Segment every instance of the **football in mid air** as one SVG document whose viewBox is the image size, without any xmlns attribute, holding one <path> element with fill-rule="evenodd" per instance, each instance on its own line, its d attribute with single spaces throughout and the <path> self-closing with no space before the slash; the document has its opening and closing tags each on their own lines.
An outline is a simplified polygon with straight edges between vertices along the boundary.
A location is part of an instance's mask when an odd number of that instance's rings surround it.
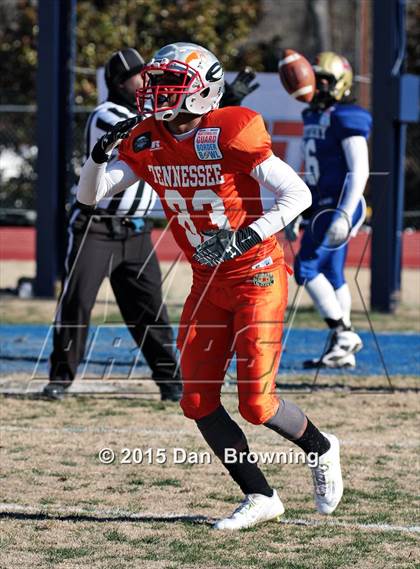
<svg viewBox="0 0 420 569">
<path fill-rule="evenodd" d="M 308 103 L 312 100 L 315 92 L 315 74 L 311 65 L 305 57 L 296 51 L 291 49 L 285 49 L 278 64 L 278 70 L 282 84 L 288 93 L 297 100 Z"/>
</svg>

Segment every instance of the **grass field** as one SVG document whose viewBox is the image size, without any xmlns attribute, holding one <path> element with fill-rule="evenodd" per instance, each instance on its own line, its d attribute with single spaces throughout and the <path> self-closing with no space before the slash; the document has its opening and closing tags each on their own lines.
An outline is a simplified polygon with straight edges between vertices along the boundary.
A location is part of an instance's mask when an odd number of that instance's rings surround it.
<svg viewBox="0 0 420 569">
<path fill-rule="evenodd" d="M 314 374 L 303 376 L 281 374 L 280 382 L 287 397 L 298 403 L 323 430 L 335 433 L 341 440 L 345 490 L 342 502 L 332 517 L 324 518 L 315 512 L 310 474 L 306 465 L 274 464 L 262 468 L 287 507 L 281 523 L 274 522 L 233 534 L 212 531 L 211 521 L 232 511 L 241 499 L 236 487 L 214 456 L 210 464 L 173 464 L 173 448 L 182 448 L 191 453 L 208 451 L 193 422 L 184 418 L 177 404 L 163 404 L 152 394 L 133 397 L 71 396 L 58 404 L 38 399 L 3 397 L 0 401 L 1 500 L 0 507 L 0 569 L 25 568 L 187 569 L 336 569 L 409 569 L 420 566 L 420 523 L 418 516 L 419 397 L 417 377 L 391 376 L 396 391 L 386 393 L 387 381 L 380 368 L 377 376 Z M 375 331 L 419 331 L 419 271 L 404 271 L 402 303 L 395 315 L 368 314 Z M 9 294 L 3 297 L 2 318 L 3 323 L 51 323 L 56 306 L 56 300 L 20 299 Z M 288 451 L 292 446 L 270 430 L 245 424 L 236 410 L 236 396 L 225 392 L 224 404 L 248 434 L 251 449 L 258 452 Z M 105 285 L 93 312 L 94 323 L 120 322 L 118 310 Z M 184 267 L 179 267 L 185 272 L 173 281 L 167 303 L 174 323 L 190 284 Z M 293 319 L 293 328 L 314 328 L 324 326 L 304 295 Z M 354 301 L 353 324 L 362 331 L 370 327 L 352 272 L 350 282 Z M 147 454 L 140 465 L 122 449 L 152 449 L 152 465 Z M 28 373 L 0 373 L 0 378 L 20 386 L 29 380 Z M 99 461 L 99 450 L 110 447 L 116 454 L 116 460 L 107 466 Z M 24 269 L 7 265 L 9 280 L 1 286 L 12 286 Z M 363 300 L 368 304 L 369 274 L 361 271 Z M 132 387 L 138 393 L 151 391 L 154 387 L 147 379 Z M 157 449 L 165 449 L 166 464 L 157 464 Z M 95 385 L 84 380 L 74 383 L 75 391 Z M 302 386 L 316 383 L 316 390 L 304 394 Z M 120 393 L 131 388 L 114 381 Z M 290 304 L 295 289 L 291 279 Z"/>
<path fill-rule="evenodd" d="M 282 568 L 286 569 L 351 568 L 413 568 L 420 557 L 418 509 L 418 396 L 412 392 L 364 395 L 329 391 L 287 396 L 303 407 L 310 417 L 328 431 L 334 432 L 342 441 L 342 461 L 345 484 L 343 501 L 333 516 L 325 518 L 314 511 L 310 474 L 305 465 L 275 464 L 263 467 L 272 485 L 278 490 L 287 510 L 281 523 L 271 523 L 234 534 L 215 532 L 209 524 L 214 518 L 231 512 L 240 499 L 238 491 L 215 458 L 210 465 L 173 464 L 172 449 L 179 447 L 198 453 L 207 449 L 194 424 L 183 417 L 177 404 L 164 404 L 152 399 L 118 399 L 71 397 L 58 403 L 36 400 L 7 398 L 1 401 L 2 486 L 0 568 L 161 568 L 169 569 Z M 235 396 L 226 393 L 225 404 L 247 433 L 253 451 L 289 450 L 291 445 L 266 428 L 246 425 L 237 413 Z M 121 464 L 124 448 L 154 449 L 167 449 L 167 463 Z M 109 465 L 99 463 L 98 452 L 106 446 L 116 452 L 116 461 Z"/>
</svg>

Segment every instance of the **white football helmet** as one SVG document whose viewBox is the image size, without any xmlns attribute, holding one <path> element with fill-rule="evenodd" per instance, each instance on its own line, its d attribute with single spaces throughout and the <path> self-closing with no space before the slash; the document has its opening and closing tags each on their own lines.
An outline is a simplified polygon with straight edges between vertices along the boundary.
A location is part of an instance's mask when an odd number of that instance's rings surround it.
<svg viewBox="0 0 420 569">
<path fill-rule="evenodd" d="M 167 45 L 156 52 L 152 59 L 142 70 L 143 87 L 137 90 L 137 102 L 140 113 L 151 113 L 158 120 L 172 121 L 179 113 L 187 113 L 195 115 L 203 115 L 218 107 L 221 98 L 224 90 L 224 72 L 221 64 L 214 54 L 203 47 L 195 44 L 179 42 Z"/>
</svg>

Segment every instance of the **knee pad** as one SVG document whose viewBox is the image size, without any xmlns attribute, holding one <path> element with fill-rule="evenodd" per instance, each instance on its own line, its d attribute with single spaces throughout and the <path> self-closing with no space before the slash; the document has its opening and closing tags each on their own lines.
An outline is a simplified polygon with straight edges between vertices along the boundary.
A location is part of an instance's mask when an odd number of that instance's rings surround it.
<svg viewBox="0 0 420 569">
<path fill-rule="evenodd" d="M 287 400 L 281 400 L 277 411 L 265 424 L 265 426 L 275 431 L 282 436 L 289 440 L 295 440 L 300 437 L 305 426 L 306 417 L 300 408 L 293 403 Z"/>
<path fill-rule="evenodd" d="M 265 423 L 268 419 L 274 415 L 278 407 L 279 403 L 277 396 L 267 393 L 269 394 L 261 394 L 255 395 L 239 402 L 239 411 L 242 417 L 251 424 L 258 425 Z"/>
<path fill-rule="evenodd" d="M 180 403 L 182 409 L 185 417 L 195 420 L 198 420 L 214 412 L 220 405 L 220 396 L 217 392 L 216 394 L 197 392 L 192 392 L 190 393 L 184 393 Z"/>
</svg>

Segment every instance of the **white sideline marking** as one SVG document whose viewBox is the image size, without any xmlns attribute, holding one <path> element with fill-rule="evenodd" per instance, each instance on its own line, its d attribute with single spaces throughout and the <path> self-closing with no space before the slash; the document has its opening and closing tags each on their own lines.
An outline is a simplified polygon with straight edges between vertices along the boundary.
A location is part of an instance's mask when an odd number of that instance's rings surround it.
<svg viewBox="0 0 420 569">
<path fill-rule="evenodd" d="M 27 427 L 8 425 L 0 425 L 0 432 L 31 432 L 35 433 L 39 432 L 52 433 L 70 433 L 74 434 L 85 433 L 99 434 L 108 433 L 134 433 L 148 435 L 158 435 L 175 437 L 184 436 L 188 436 L 192 437 L 199 436 L 194 430 L 177 430 L 151 429 L 139 427 L 124 428 L 104 427 L 92 427 L 80 426 L 51 428 L 53 427 Z M 390 446 L 395 446 L 402 449 L 409 448 L 418 448 L 420 445 L 415 442 L 391 442 L 387 443 L 370 441 L 362 441 L 347 439 L 340 440 L 340 446 L 355 447 L 368 447 L 386 448 Z M 263 436 L 263 433 L 255 433 L 251 436 L 257 440 Z M 269 444 L 271 446 L 277 446 L 274 438 Z M 280 441 L 287 445 L 286 442 Z M 269 433 L 264 432 L 264 435 Z"/>
<path fill-rule="evenodd" d="M 157 521 L 173 520 L 178 519 L 193 520 L 211 523 L 211 519 L 204 516 L 196 515 L 169 513 L 171 514 L 138 513 L 117 509 L 85 509 L 76 507 L 60 506 L 53 508 L 42 508 L 12 503 L 0 503 L 0 513 L 7 514 L 28 514 L 57 516 L 58 515 L 74 515 L 93 516 L 107 516 L 118 521 L 118 517 L 125 517 L 133 521 L 140 521 L 153 518 Z M 406 526 L 386 524 L 371 524 L 355 523 L 333 520 L 289 519 L 285 518 L 279 522 L 286 525 L 298 525 L 310 527 L 336 527 L 351 528 L 369 531 L 420 533 L 420 526 Z"/>
<path fill-rule="evenodd" d="M 420 533 L 420 526 L 402 526 L 386 524 L 369 524 L 345 522 L 337 520 L 327 520 L 323 521 L 317 520 L 291 519 L 284 518 L 286 519 L 279 521 L 286 525 L 302 525 L 310 527 L 344 527 L 350 529 L 352 528 L 370 531 L 375 531 L 394 532 L 392 531 L 407 532 Z"/>
</svg>

